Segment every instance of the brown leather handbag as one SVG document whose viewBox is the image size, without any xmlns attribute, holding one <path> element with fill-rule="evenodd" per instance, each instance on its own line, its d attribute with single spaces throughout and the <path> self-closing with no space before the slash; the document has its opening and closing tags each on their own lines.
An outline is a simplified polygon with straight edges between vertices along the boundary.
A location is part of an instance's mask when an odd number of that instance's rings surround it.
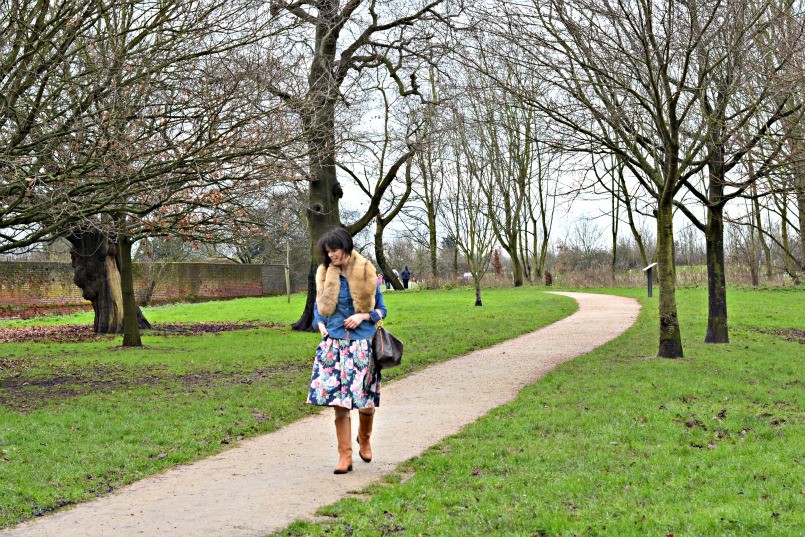
<svg viewBox="0 0 805 537">
<path fill-rule="evenodd" d="M 400 365 L 403 352 L 403 343 L 383 327 L 382 320 L 377 323 L 377 329 L 372 343 L 373 353 L 376 368 L 380 370 L 391 368 Z"/>
</svg>

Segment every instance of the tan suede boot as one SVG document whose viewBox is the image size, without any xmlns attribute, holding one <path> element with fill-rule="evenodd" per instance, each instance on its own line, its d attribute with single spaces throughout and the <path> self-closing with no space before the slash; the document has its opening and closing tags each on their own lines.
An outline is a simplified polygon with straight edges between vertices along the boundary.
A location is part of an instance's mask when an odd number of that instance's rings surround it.
<svg viewBox="0 0 805 537">
<path fill-rule="evenodd" d="M 336 418 L 335 422 L 338 444 L 339 462 L 334 471 L 335 474 L 343 474 L 353 470 L 351 434 L 351 416 L 343 418 Z"/>
<path fill-rule="evenodd" d="M 364 414 L 363 411 L 359 411 L 359 427 L 357 440 L 359 444 L 359 455 L 363 461 L 368 462 L 372 461 L 372 452 L 370 442 L 370 437 L 372 430 L 374 412 L 373 408 L 371 414 Z"/>
</svg>

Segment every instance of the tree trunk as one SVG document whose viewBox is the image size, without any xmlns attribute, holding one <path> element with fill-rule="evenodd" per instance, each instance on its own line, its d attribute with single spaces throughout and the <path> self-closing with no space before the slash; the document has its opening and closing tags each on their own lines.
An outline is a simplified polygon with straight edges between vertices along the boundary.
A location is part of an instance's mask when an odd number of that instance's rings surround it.
<svg viewBox="0 0 805 537">
<path fill-rule="evenodd" d="M 476 279 L 475 282 L 475 296 L 476 294 L 475 306 L 479 307 L 483 305 L 482 302 L 481 294 L 480 279 Z"/>
<path fill-rule="evenodd" d="M 658 267 L 660 334 L 658 356 L 668 358 L 683 358 L 683 351 L 681 333 L 678 318 L 675 296 L 675 275 L 673 225 L 673 210 L 672 199 L 666 199 L 660 198 L 657 211 L 657 255 Z"/>
<path fill-rule="evenodd" d="M 293 325 L 293 329 L 299 331 L 306 331 L 312 327 L 313 313 L 313 304 L 316 295 L 315 280 L 315 274 L 320 261 L 320 254 L 317 249 L 317 243 L 323 234 L 340 226 L 338 203 L 342 193 L 340 185 L 337 181 L 335 170 L 335 155 L 332 149 L 335 138 L 331 138 L 332 144 L 323 143 L 318 149 L 318 154 L 322 155 L 319 163 L 311 166 L 313 173 L 313 180 L 310 184 L 309 195 L 309 204 L 307 216 L 310 241 L 310 253 L 311 259 L 308 283 L 308 298 L 303 312 L 299 320 Z"/>
<path fill-rule="evenodd" d="M 429 234 L 429 248 L 431 271 L 432 276 L 435 278 L 439 276 L 438 265 L 438 239 L 436 231 L 436 209 L 430 203 L 427 207 Z"/>
<path fill-rule="evenodd" d="M 614 285 L 616 280 L 617 254 L 617 249 L 618 245 L 617 241 L 618 237 L 617 232 L 617 227 L 615 223 L 613 223 L 612 242 L 612 254 L 610 262 L 610 276 L 612 284 Z"/>
<path fill-rule="evenodd" d="M 139 329 L 138 308 L 135 297 L 133 277 L 133 270 L 131 256 L 132 243 L 124 229 L 118 233 L 118 247 L 123 309 L 123 347 L 141 347 L 142 343 Z M 124 224 L 120 228 L 124 228 Z"/>
<path fill-rule="evenodd" d="M 524 278 L 524 282 L 527 282 L 533 286 L 533 276 L 531 260 L 533 256 L 529 250 L 528 233 L 528 222 L 526 221 L 523 234 L 519 240 L 520 247 L 519 254 L 521 261 L 522 270 Z"/>
<path fill-rule="evenodd" d="M 80 230 L 71 234 L 68 239 L 73 246 L 70 253 L 74 272 L 74 282 L 82 291 L 82 296 L 92 303 L 94 314 L 93 330 L 98 334 L 122 333 L 123 311 L 119 273 L 116 265 L 117 245 L 111 241 L 107 233 L 95 230 Z"/>
<path fill-rule="evenodd" d="M 518 250 L 518 239 L 514 238 L 510 244 L 511 250 L 508 252 L 511 258 L 513 271 L 513 281 L 514 287 L 524 286 L 522 265 Z"/>
<path fill-rule="evenodd" d="M 793 255 L 789 239 L 788 228 L 788 204 L 784 193 L 782 203 L 778 204 L 781 215 L 781 240 L 784 253 L 785 265 L 786 272 L 792 277 L 794 285 L 799 285 L 800 281 L 798 272 L 794 262 Z"/>
<path fill-rule="evenodd" d="M 723 242 L 724 238 L 723 205 L 719 204 L 708 207 L 708 217 L 705 234 L 706 242 L 707 271 L 708 283 L 708 322 L 705 343 L 728 343 L 727 303 L 725 270 L 724 249 Z"/>
<path fill-rule="evenodd" d="M 538 283 L 542 276 L 540 261 L 539 256 L 540 251 L 539 247 L 538 228 L 536 219 L 532 217 L 531 220 L 534 230 L 532 244 L 533 250 L 531 262 L 532 264 L 532 279 L 534 284 Z"/>
<path fill-rule="evenodd" d="M 118 245 L 107 233 L 96 230 L 77 230 L 66 237 L 73 246 L 70 253 L 74 272 L 74 282 L 82 291 L 82 296 L 92 303 L 94 314 L 93 328 L 96 333 L 103 334 L 124 333 L 124 292 L 118 258 Z M 135 302 L 135 315 L 139 328 L 152 328 L 149 323 Z"/>
<path fill-rule="evenodd" d="M 395 290 L 403 290 L 403 286 L 399 279 L 393 271 L 391 266 L 389 264 L 384 251 L 383 234 L 385 227 L 385 225 L 380 218 L 376 219 L 375 240 L 375 257 L 383 275 L 384 280 L 390 282 Z"/>
<path fill-rule="evenodd" d="M 750 226 L 748 229 L 748 259 L 751 281 L 753 287 L 758 287 L 760 282 L 760 257 L 758 252 L 758 248 L 755 236 L 755 232 L 754 228 Z M 750 219 L 754 216 L 750 214 Z"/>
<path fill-rule="evenodd" d="M 760 204 L 757 194 L 757 187 L 752 164 L 750 161 L 749 166 L 750 179 L 752 180 L 751 189 L 754 217 L 754 221 L 757 232 L 757 237 L 765 256 L 765 264 L 767 281 L 771 281 L 773 274 L 771 255 L 771 250 L 764 237 Z"/>
<path fill-rule="evenodd" d="M 797 175 L 795 179 L 796 194 L 798 210 L 799 231 L 800 243 L 800 255 L 799 259 L 805 262 L 805 164 L 799 162 L 797 169 Z"/>
<path fill-rule="evenodd" d="M 759 286 L 760 280 L 759 273 L 760 269 L 760 265 L 759 260 L 756 254 L 756 248 L 754 244 L 750 248 L 752 253 L 751 254 L 752 256 L 750 262 L 750 275 L 751 283 L 752 287 L 756 288 Z M 752 235 L 751 241 L 754 242 L 754 235 Z"/>
<path fill-rule="evenodd" d="M 543 275 L 547 274 L 546 266 L 547 262 L 547 258 L 549 243 L 549 233 L 546 227 L 543 224 L 543 234 L 540 249 L 538 274 Z M 545 285 L 549 285 L 546 281 Z"/>
<path fill-rule="evenodd" d="M 292 325 L 292 329 L 296 331 L 309 331 L 313 329 L 313 308 L 316 295 L 315 276 L 318 264 L 313 262 L 309 268 L 308 277 L 308 288 L 305 306 L 302 314 L 300 318 L 296 323 Z"/>
<path fill-rule="evenodd" d="M 336 166 L 335 107 L 339 94 L 338 83 L 333 77 L 335 57 L 337 46 L 340 2 L 328 1 L 321 3 L 317 17 L 314 54 L 308 75 L 309 87 L 301 115 L 309 156 L 310 181 L 307 214 L 311 256 L 307 298 L 305 308 L 300 318 L 293 326 L 293 330 L 304 331 L 312 329 L 313 307 L 316 293 L 315 284 L 315 272 L 320 261 L 316 246 L 319 239 L 324 233 L 340 226 L 339 200 L 344 194 L 337 180 Z"/>
<path fill-rule="evenodd" d="M 318 241 L 324 233 L 340 226 L 339 201 L 343 194 L 341 187 L 337 180 L 336 172 L 335 141 L 335 103 L 330 100 L 319 101 L 305 118 L 306 134 L 310 156 L 310 168 L 311 180 L 309 188 L 307 217 L 310 245 L 310 271 L 308 281 L 308 296 L 304 310 L 299 320 L 293 326 L 293 330 L 306 331 L 312 329 L 313 305 L 316 295 L 315 274 L 320 261 L 320 253 L 317 248 Z M 321 77 L 326 78 L 322 72 Z"/>
<path fill-rule="evenodd" d="M 611 281 L 614 286 L 616 279 L 617 254 L 618 244 L 618 230 L 620 207 L 620 202 L 617 196 L 612 196 L 611 204 L 612 215 L 611 227 L 612 249 L 610 268 Z M 616 178 L 613 174 L 612 181 L 612 188 L 613 192 L 620 188 L 620 183 L 616 181 Z"/>
</svg>

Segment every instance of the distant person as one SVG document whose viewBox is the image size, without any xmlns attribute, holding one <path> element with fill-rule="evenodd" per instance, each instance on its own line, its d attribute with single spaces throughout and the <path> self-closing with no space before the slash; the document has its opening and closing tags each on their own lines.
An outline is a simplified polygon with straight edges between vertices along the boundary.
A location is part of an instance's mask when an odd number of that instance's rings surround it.
<svg viewBox="0 0 805 537">
<path fill-rule="evenodd" d="M 380 272 L 377 276 L 377 282 L 378 288 L 382 291 L 384 280 L 383 274 L 380 274 Z"/>
<path fill-rule="evenodd" d="M 384 277 L 385 287 L 387 290 L 392 288 L 392 285 L 390 280 Z"/>
<path fill-rule="evenodd" d="M 372 339 L 376 331 L 376 323 L 386 317 L 387 312 L 374 265 L 353 249 L 353 240 L 344 228 L 337 228 L 324 234 L 317 244 L 323 262 L 316 272 L 316 300 L 314 304 L 314 325 L 323 337 L 316 350 L 307 402 L 314 405 L 334 407 L 339 461 L 334 470 L 334 474 L 344 474 L 353 470 L 352 449 L 352 431 L 350 410 L 357 409 L 359 413 L 358 441 L 360 458 L 367 462 L 372 460 L 370 438 L 375 410 L 380 401 L 381 372 L 375 368 L 372 350 Z"/>
<path fill-rule="evenodd" d="M 407 266 L 405 266 L 403 270 L 400 274 L 400 276 L 402 280 L 404 289 L 408 289 L 409 287 L 409 281 L 411 276 L 411 272 Z"/>
</svg>

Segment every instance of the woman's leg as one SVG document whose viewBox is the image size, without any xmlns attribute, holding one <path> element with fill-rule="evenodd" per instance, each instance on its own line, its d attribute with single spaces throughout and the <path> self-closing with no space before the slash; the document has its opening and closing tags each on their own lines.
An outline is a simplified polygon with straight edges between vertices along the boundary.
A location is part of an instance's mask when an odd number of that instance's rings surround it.
<svg viewBox="0 0 805 537">
<path fill-rule="evenodd" d="M 337 406 L 335 406 L 335 424 L 338 443 L 339 462 L 334 471 L 335 474 L 343 474 L 353 470 L 351 434 L 351 419 L 349 409 Z"/>
<path fill-rule="evenodd" d="M 359 426 L 357 439 L 359 444 L 359 455 L 363 461 L 368 462 L 372 461 L 372 452 L 370 442 L 370 436 L 372 431 L 373 421 L 373 417 L 375 412 L 375 408 L 359 409 Z"/>
</svg>

